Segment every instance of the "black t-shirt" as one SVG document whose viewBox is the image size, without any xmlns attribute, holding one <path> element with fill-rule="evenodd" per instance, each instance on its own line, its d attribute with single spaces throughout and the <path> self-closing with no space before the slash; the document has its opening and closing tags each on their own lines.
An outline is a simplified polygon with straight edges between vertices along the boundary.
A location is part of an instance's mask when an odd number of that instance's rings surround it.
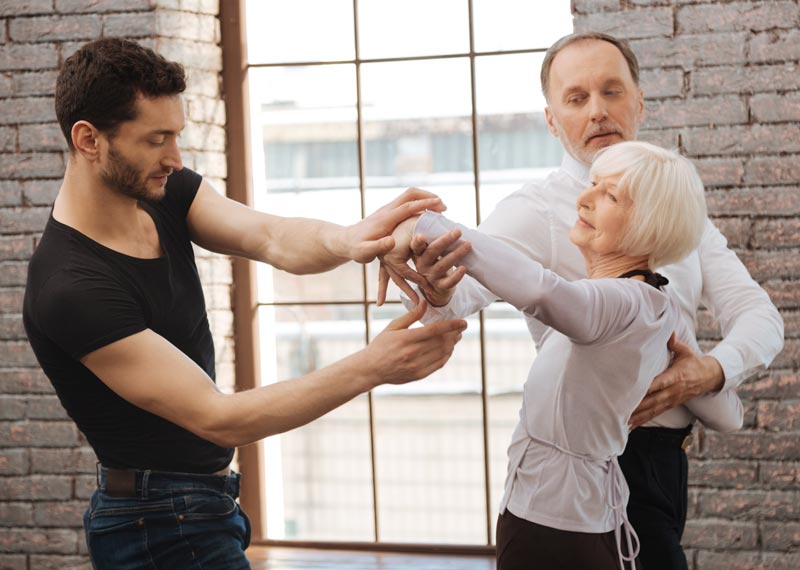
<svg viewBox="0 0 800 570">
<path fill-rule="evenodd" d="M 213 342 L 206 313 L 205 303 L 185 219 L 203 178 L 196 173 L 184 168 L 168 177 L 165 196 L 161 202 L 140 204 L 154 220 L 164 255 L 156 259 L 135 258 L 110 249 L 50 217 L 39 244 L 30 261 L 23 313 L 24 323 L 30 343 L 42 368 L 52 383 L 62 404 L 92 446 L 99 460 L 106 466 L 197 473 L 210 473 L 227 467 L 234 451 L 216 445 L 119 397 L 80 362 L 80 358 L 97 349 L 148 328 L 165 338 L 203 369 L 211 379 L 215 378 Z"/>
</svg>

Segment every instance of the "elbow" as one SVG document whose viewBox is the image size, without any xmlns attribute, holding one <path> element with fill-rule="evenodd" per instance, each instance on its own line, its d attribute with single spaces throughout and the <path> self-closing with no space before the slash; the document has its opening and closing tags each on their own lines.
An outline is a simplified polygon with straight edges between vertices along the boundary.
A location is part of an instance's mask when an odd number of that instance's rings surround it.
<svg viewBox="0 0 800 570">
<path fill-rule="evenodd" d="M 740 409 L 738 414 L 731 414 L 730 416 L 718 418 L 712 421 L 703 421 L 703 424 L 708 428 L 721 433 L 730 433 L 738 431 L 742 428 L 744 416 L 742 408 Z"/>
<path fill-rule="evenodd" d="M 227 412 L 229 396 L 220 392 L 213 403 L 208 407 L 194 425 L 187 428 L 199 437 L 221 447 L 228 448 L 235 448 L 248 443 L 244 441 L 236 428 L 236 414 Z"/>
<path fill-rule="evenodd" d="M 227 448 L 235 448 L 242 445 L 234 435 L 224 430 L 215 430 L 205 430 L 202 435 L 198 434 L 204 439 L 220 447 Z"/>
</svg>

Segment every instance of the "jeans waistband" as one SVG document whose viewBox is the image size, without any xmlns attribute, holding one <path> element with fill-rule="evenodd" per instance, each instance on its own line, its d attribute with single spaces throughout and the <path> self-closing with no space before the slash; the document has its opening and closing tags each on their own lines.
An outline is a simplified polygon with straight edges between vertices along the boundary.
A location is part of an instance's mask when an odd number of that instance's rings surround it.
<svg viewBox="0 0 800 570">
<path fill-rule="evenodd" d="M 147 498 L 151 494 L 167 491 L 179 491 L 183 492 L 207 490 L 215 491 L 238 497 L 239 492 L 240 474 L 230 470 L 225 474 L 204 474 L 169 472 L 149 470 L 134 470 L 109 468 L 97 463 L 97 483 L 100 491 L 115 497 L 132 497 Z"/>
<path fill-rule="evenodd" d="M 684 428 L 644 427 L 640 427 L 634 430 L 629 434 L 628 445 L 660 445 L 670 447 L 675 447 L 685 449 L 692 442 L 692 437 L 693 423 Z"/>
</svg>

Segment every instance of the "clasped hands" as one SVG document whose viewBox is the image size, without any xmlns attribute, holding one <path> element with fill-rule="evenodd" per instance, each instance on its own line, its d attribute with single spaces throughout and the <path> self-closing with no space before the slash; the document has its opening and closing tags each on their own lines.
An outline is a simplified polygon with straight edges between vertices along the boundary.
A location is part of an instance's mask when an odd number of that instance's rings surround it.
<svg viewBox="0 0 800 570">
<path fill-rule="evenodd" d="M 472 249 L 469 242 L 458 242 L 462 234 L 457 230 L 452 231 L 429 243 L 421 234 L 414 235 L 414 229 L 420 215 L 414 215 L 401 222 L 392 233 L 394 248 L 380 256 L 380 265 L 377 303 L 378 307 L 385 302 L 387 290 L 390 278 L 415 304 L 419 302 L 418 295 L 409 282 L 416 284 L 430 305 L 435 306 L 442 306 L 448 303 L 456 286 L 466 273 L 466 267 L 456 265 Z M 415 269 L 408 265 L 409 259 L 413 260 Z"/>
</svg>

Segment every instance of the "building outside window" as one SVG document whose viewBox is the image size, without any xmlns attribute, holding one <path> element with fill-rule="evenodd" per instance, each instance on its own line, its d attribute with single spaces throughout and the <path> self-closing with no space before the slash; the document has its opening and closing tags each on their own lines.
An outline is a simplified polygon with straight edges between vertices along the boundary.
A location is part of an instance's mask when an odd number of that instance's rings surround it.
<svg viewBox="0 0 800 570">
<path fill-rule="evenodd" d="M 526 0 L 250 0 L 246 3 L 247 59 L 254 207 L 278 215 L 315 217 L 341 224 L 351 224 L 414 185 L 441 195 L 451 218 L 473 227 L 492 211 L 496 202 L 528 181 L 543 177 L 560 164 L 563 149 L 548 131 L 538 76 L 544 52 L 553 41 L 573 31 L 569 1 L 533 2 Z M 518 417 L 522 385 L 536 351 L 521 318 L 505 303 L 497 303 L 469 319 L 469 328 L 447 366 L 422 381 L 398 387 L 383 387 L 360 397 L 306 427 L 265 440 L 266 539 L 280 540 L 472 545 L 493 545 L 497 508 L 505 476 L 507 446 Z M 365 267 L 351 262 L 322 276 L 294 276 L 261 264 L 257 278 L 261 380 L 265 384 L 302 375 L 357 351 L 403 311 L 397 288 L 390 288 L 388 305 L 376 307 L 377 262 Z"/>
</svg>

